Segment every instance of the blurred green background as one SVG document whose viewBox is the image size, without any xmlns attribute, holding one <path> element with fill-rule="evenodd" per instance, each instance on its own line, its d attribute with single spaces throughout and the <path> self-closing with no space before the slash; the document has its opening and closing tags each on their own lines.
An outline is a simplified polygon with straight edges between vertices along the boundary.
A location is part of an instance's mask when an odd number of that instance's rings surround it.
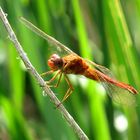
<svg viewBox="0 0 140 140">
<path fill-rule="evenodd" d="M 8 19 L 29 58 L 39 73 L 49 70 L 46 61 L 50 54 L 49 48 L 52 48 L 48 43 L 27 29 L 23 24 L 19 22 L 19 17 L 23 16 L 37 26 L 67 46 L 82 57 L 87 58 L 91 60 L 107 67 L 112 71 L 118 80 L 123 81 L 132 85 L 140 92 L 140 61 L 139 63 L 140 55 L 140 0 L 129 0 L 125 1 L 113 0 L 42 0 L 0 0 L 0 5 L 8 15 Z M 51 102 L 50 103 L 49 97 L 43 95 L 43 91 L 32 77 L 26 70 L 10 40 L 9 41 L 8 35 L 1 21 L 0 22 L 0 139 L 5 140 L 74 140 L 78 140 L 78 138 L 63 117 Z M 140 140 L 140 105 L 136 106 L 129 106 L 129 107 L 116 104 L 109 98 L 101 86 L 99 86 L 96 82 L 79 77 L 69 76 L 75 90 L 64 105 L 76 121 L 91 140 Z M 60 85 L 57 89 L 51 89 L 55 92 L 57 97 L 61 100 L 66 90 L 66 85 L 63 79 Z M 139 105 L 140 99 L 137 95 L 136 101 Z M 52 78 L 49 75 L 47 79 Z"/>
</svg>

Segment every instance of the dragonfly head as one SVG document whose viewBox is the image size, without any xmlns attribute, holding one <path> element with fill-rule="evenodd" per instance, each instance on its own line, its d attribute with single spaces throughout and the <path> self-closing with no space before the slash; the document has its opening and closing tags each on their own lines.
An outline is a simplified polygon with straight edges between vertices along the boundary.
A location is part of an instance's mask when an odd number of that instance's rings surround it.
<svg viewBox="0 0 140 140">
<path fill-rule="evenodd" d="M 63 64 L 63 60 L 62 59 L 59 55 L 55 54 L 51 55 L 50 59 L 48 61 L 48 65 L 51 69 L 55 71 L 61 68 L 62 68 Z"/>
</svg>

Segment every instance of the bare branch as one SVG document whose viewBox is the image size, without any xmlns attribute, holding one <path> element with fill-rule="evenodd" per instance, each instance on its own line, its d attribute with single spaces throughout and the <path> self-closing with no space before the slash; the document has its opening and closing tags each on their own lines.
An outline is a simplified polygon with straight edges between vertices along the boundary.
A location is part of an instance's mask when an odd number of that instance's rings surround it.
<svg viewBox="0 0 140 140">
<path fill-rule="evenodd" d="M 8 33 L 10 38 L 14 45 L 14 46 L 18 53 L 25 65 L 27 69 L 30 73 L 35 79 L 39 84 L 45 92 L 50 98 L 53 104 L 54 103 L 57 107 L 57 105 L 61 103 L 60 102 L 53 92 L 52 91 L 45 83 L 45 82 L 38 73 L 29 60 L 29 59 L 23 49 L 17 38 L 8 21 L 5 14 L 2 9 L 0 6 L 0 17 Z M 76 133 L 81 140 L 88 140 L 88 138 L 79 126 L 75 121 L 73 118 L 68 112 L 62 104 L 61 104 L 58 109 L 65 118 L 65 119 Z"/>
</svg>

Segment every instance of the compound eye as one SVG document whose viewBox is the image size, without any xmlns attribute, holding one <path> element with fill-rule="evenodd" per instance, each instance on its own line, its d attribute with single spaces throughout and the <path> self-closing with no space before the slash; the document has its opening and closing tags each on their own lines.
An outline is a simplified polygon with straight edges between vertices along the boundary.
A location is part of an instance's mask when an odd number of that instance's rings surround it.
<svg viewBox="0 0 140 140">
<path fill-rule="evenodd" d="M 55 66 L 53 61 L 49 59 L 48 61 L 48 65 L 52 70 Z"/>
<path fill-rule="evenodd" d="M 48 61 L 48 65 L 51 69 L 56 70 L 60 69 L 63 65 L 63 61 L 62 58 L 58 57 L 60 56 L 56 54 L 53 54 Z"/>
</svg>

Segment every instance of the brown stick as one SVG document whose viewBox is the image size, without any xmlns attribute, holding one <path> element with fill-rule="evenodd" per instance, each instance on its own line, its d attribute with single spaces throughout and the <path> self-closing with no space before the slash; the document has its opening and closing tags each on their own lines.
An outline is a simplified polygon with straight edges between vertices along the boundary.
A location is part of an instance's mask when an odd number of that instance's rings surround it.
<svg viewBox="0 0 140 140">
<path fill-rule="evenodd" d="M 0 17 L 8 33 L 10 38 L 14 45 L 20 57 L 24 63 L 27 69 L 30 73 L 35 79 L 38 83 L 43 89 L 45 92 L 50 98 L 53 104 L 54 103 L 57 107 L 57 105 L 61 103 L 60 102 L 53 92 L 51 90 L 45 83 L 45 82 L 38 73 L 29 60 L 26 54 L 22 48 L 22 47 L 17 38 L 8 21 L 5 14 L 4 13 L 1 7 L 0 8 Z M 68 112 L 62 104 L 58 108 L 62 115 L 63 117 L 64 115 L 65 119 L 69 124 L 81 140 L 88 140 L 88 138 L 79 126 L 75 121 L 73 118 Z"/>
</svg>

